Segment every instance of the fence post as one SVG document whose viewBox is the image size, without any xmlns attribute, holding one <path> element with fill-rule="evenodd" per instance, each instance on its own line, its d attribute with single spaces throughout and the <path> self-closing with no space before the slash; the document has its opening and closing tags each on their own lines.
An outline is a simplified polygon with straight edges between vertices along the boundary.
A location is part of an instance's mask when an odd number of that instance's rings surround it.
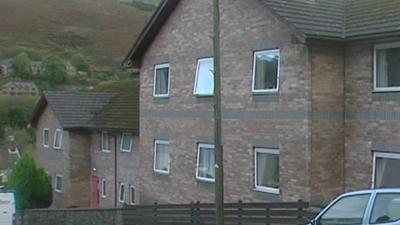
<svg viewBox="0 0 400 225">
<path fill-rule="evenodd" d="M 198 200 L 196 203 L 196 224 L 200 224 L 201 222 L 201 220 L 200 215 L 201 217 L 200 212 L 200 203 Z"/>
<path fill-rule="evenodd" d="M 195 212 L 194 203 L 192 200 L 190 203 L 190 223 L 193 224 L 194 224 L 194 214 Z"/>
<path fill-rule="evenodd" d="M 266 211 L 266 225 L 270 225 L 270 217 L 271 219 L 270 215 L 271 213 L 270 212 L 270 208 L 268 204 L 266 204 L 266 209 L 265 207 Z"/>
<path fill-rule="evenodd" d="M 157 210 L 158 204 L 156 201 L 154 204 L 153 215 L 154 219 L 153 217 L 154 224 L 157 224 L 158 223 L 157 218 Z"/>
<path fill-rule="evenodd" d="M 298 220 L 299 218 L 299 223 L 297 224 L 301 224 L 302 222 L 303 216 L 302 211 L 303 213 L 303 209 L 299 204 L 298 212 L 299 210 Z M 302 203 L 302 200 L 298 200 L 298 203 Z"/>
<path fill-rule="evenodd" d="M 242 200 L 239 200 L 238 205 L 238 225 L 241 225 L 242 223 L 242 211 L 243 207 L 242 204 Z"/>
</svg>

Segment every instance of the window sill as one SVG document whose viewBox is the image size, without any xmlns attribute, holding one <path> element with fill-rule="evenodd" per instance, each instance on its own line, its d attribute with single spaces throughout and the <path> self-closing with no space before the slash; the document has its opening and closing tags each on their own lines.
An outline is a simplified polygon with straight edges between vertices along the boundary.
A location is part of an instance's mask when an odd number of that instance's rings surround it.
<svg viewBox="0 0 400 225">
<path fill-rule="evenodd" d="M 102 149 L 102 152 L 105 153 L 111 153 L 111 150 L 108 150 Z"/>
<path fill-rule="evenodd" d="M 102 196 L 103 199 L 106 199 L 108 197 L 106 196 Z"/>
<path fill-rule="evenodd" d="M 54 147 L 52 148 L 57 151 L 62 151 L 62 148 L 58 148 Z"/>
<path fill-rule="evenodd" d="M 215 183 L 215 179 L 204 178 L 200 177 L 196 177 L 197 180 L 202 182 L 209 183 Z"/>
<path fill-rule="evenodd" d="M 158 175 L 162 175 L 169 176 L 170 174 L 169 170 L 167 173 L 167 171 L 159 170 L 154 170 L 154 173 Z"/>
<path fill-rule="evenodd" d="M 48 149 L 49 147 L 49 145 L 45 145 L 42 147 Z"/>
<path fill-rule="evenodd" d="M 120 149 L 120 152 L 125 153 L 131 153 L 133 151 L 131 150 L 126 150 Z"/>
<path fill-rule="evenodd" d="M 396 87 L 394 88 L 389 88 L 375 89 L 371 92 L 374 93 L 378 93 L 376 94 L 383 93 L 387 93 L 400 92 L 400 87 Z"/>
<path fill-rule="evenodd" d="M 198 98 L 212 98 L 215 96 L 212 94 L 193 94 Z"/>
<path fill-rule="evenodd" d="M 261 192 L 266 193 L 279 195 L 280 193 L 280 189 L 265 187 L 256 187 L 254 190 L 257 192 Z"/>
<path fill-rule="evenodd" d="M 55 190 L 55 193 L 62 194 L 64 192 L 61 190 Z"/>
<path fill-rule="evenodd" d="M 279 90 L 271 90 L 255 91 L 253 89 L 252 93 L 254 96 L 263 95 L 279 95 Z"/>
<path fill-rule="evenodd" d="M 168 95 L 153 95 L 153 97 L 155 100 L 160 99 L 167 99 L 171 97 Z"/>
</svg>

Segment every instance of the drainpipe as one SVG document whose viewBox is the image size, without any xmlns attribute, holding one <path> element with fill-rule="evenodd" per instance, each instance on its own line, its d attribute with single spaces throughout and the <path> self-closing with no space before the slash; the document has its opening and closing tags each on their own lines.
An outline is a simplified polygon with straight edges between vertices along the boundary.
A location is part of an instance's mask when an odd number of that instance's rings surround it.
<svg viewBox="0 0 400 225">
<path fill-rule="evenodd" d="M 114 135 L 114 207 L 117 208 L 118 206 L 118 186 L 117 169 L 118 162 L 117 157 L 117 135 Z"/>
</svg>

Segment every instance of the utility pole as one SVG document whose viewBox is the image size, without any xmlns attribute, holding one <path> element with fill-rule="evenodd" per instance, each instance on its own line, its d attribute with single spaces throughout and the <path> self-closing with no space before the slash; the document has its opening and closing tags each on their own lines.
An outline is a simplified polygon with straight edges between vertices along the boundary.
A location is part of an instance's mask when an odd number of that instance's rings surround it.
<svg viewBox="0 0 400 225">
<path fill-rule="evenodd" d="M 222 134 L 222 127 L 221 104 L 221 84 L 220 53 L 220 21 L 219 0 L 213 0 L 213 8 L 214 14 L 213 18 L 214 28 L 213 42 L 214 54 L 214 129 L 215 151 L 215 188 L 216 220 L 216 225 L 224 225 L 224 202 L 223 161 Z"/>
</svg>

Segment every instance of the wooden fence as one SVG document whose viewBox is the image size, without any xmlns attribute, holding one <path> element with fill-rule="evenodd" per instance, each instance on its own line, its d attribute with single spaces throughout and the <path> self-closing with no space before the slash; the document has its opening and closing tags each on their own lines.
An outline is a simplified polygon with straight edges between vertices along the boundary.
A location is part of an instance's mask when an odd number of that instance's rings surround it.
<svg viewBox="0 0 400 225">
<path fill-rule="evenodd" d="M 125 225 L 210 225 L 215 224 L 215 204 L 197 203 L 187 204 L 174 204 L 162 205 L 158 204 L 150 205 L 141 205 L 120 209 L 58 209 L 36 210 L 26 210 L 21 214 L 20 225 Z M 237 203 L 226 203 L 224 212 L 226 225 L 271 225 L 275 224 L 284 225 L 295 225 L 306 224 L 314 214 L 308 212 L 308 203 L 302 202 L 284 202 L 262 203 L 247 203 L 239 202 Z"/>
</svg>

